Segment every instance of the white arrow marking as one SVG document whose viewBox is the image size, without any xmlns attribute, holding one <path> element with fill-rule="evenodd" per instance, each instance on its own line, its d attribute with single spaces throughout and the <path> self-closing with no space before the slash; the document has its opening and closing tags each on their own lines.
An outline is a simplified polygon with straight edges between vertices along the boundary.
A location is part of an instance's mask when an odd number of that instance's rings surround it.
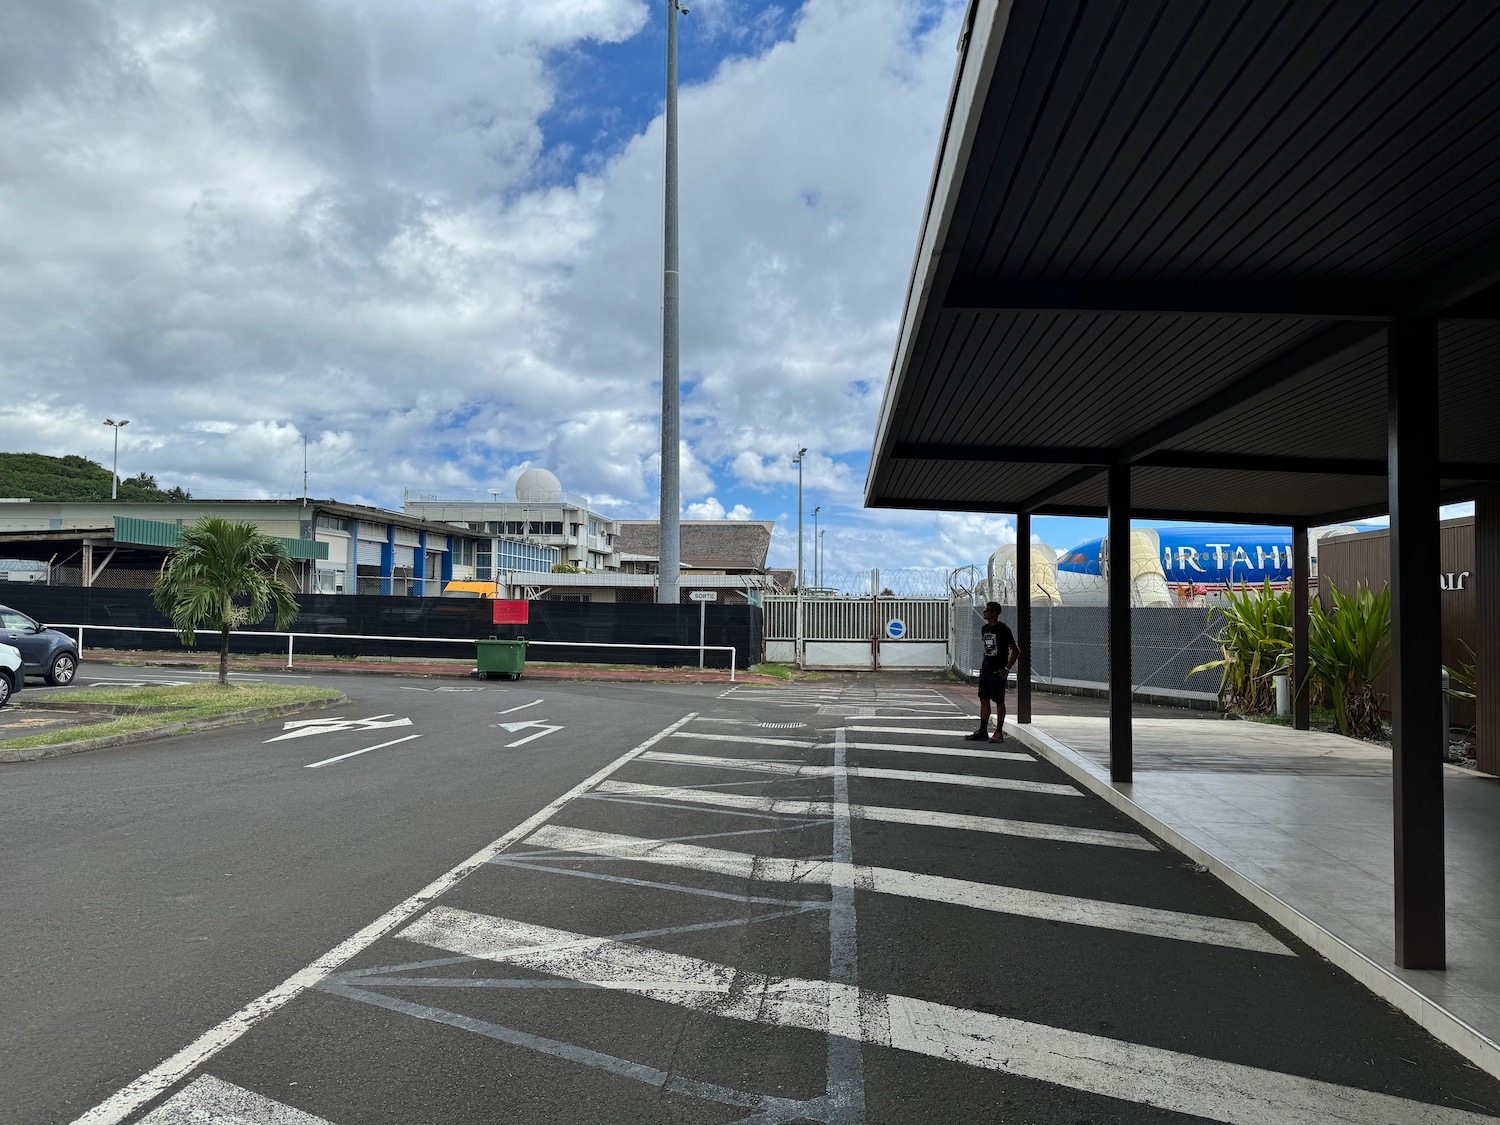
<svg viewBox="0 0 1500 1125">
<path fill-rule="evenodd" d="M 502 715 L 507 714 L 534 706 L 544 702 L 541 698 L 528 703 L 518 706 L 496 713 Z"/>
<path fill-rule="evenodd" d="M 370 731 L 395 727 L 412 725 L 412 720 L 408 717 L 389 719 L 387 715 L 378 715 L 363 719 L 347 720 L 340 717 L 331 717 L 307 720 L 284 721 L 284 733 L 267 740 L 265 743 L 313 735 L 346 731 Z"/>
<path fill-rule="evenodd" d="M 507 748 L 519 746 L 564 728 L 560 725 L 550 725 L 541 720 L 531 720 L 499 724 L 497 726 L 513 733 L 525 729 L 535 727 L 540 729 L 535 733 L 511 743 L 506 744 Z"/>
</svg>

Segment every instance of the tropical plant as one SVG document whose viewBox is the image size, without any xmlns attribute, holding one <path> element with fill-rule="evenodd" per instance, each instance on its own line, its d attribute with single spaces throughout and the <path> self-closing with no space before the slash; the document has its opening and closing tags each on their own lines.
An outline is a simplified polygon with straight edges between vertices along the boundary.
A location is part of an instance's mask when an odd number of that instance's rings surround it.
<svg viewBox="0 0 1500 1125">
<path fill-rule="evenodd" d="M 1462 642 L 1470 660 L 1451 666 L 1445 664 L 1444 669 L 1448 676 L 1448 686 L 1445 690 L 1450 697 L 1472 702 L 1477 700 L 1478 690 L 1477 657 L 1472 648 L 1466 642 Z"/>
<path fill-rule="evenodd" d="M 1251 714 L 1270 713 L 1274 708 L 1274 687 L 1271 678 L 1289 660 L 1292 640 L 1292 600 L 1290 590 L 1273 591 L 1268 578 L 1262 590 L 1244 586 L 1238 591 L 1228 587 L 1220 604 L 1209 611 L 1210 627 L 1216 615 L 1223 620 L 1213 638 L 1223 653 L 1222 658 L 1192 668 L 1190 675 L 1220 669 L 1221 677 L 1218 692 L 1220 705 Z"/>
<path fill-rule="evenodd" d="M 1310 604 L 1309 657 L 1311 675 L 1326 686 L 1340 734 L 1368 737 L 1380 734 L 1384 712 L 1384 699 L 1373 682 L 1391 666 L 1392 642 L 1389 586 L 1377 595 L 1362 583 L 1349 594 L 1330 584 L 1334 610 L 1325 612 L 1319 600 Z"/>
<path fill-rule="evenodd" d="M 580 567 L 574 564 L 566 562 L 559 562 L 552 565 L 551 569 L 551 573 L 569 574 L 576 574 L 583 573 Z"/>
<path fill-rule="evenodd" d="M 206 516 L 181 530 L 178 546 L 167 559 L 152 589 L 153 603 L 170 618 L 184 644 L 194 644 L 197 628 L 211 627 L 221 632 L 219 684 L 228 685 L 229 635 L 234 628 L 261 621 L 274 607 L 277 629 L 285 629 L 299 612 L 292 581 L 291 559 L 284 543 L 260 532 L 253 524 Z"/>
</svg>

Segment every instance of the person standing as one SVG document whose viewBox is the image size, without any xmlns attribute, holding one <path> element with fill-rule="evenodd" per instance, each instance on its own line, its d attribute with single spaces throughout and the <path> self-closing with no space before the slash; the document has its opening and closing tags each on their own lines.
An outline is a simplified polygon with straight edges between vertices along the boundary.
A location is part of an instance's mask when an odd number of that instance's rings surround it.
<svg viewBox="0 0 1500 1125">
<path fill-rule="evenodd" d="M 980 725 L 976 731 L 966 736 L 964 740 L 999 743 L 1004 741 L 1003 725 L 1006 715 L 1005 693 L 1008 686 L 1009 673 L 1019 659 L 1020 652 L 1011 629 L 1000 620 L 1001 605 L 989 600 L 983 610 L 984 624 L 981 630 L 983 654 L 979 672 L 978 691 L 980 702 Z M 992 737 L 987 731 L 993 701 L 997 717 L 996 726 Z"/>
</svg>

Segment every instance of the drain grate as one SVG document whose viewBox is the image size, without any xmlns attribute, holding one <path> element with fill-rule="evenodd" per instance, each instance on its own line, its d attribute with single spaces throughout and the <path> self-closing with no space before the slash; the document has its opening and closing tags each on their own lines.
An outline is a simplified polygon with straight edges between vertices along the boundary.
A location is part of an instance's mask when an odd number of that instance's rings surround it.
<svg viewBox="0 0 1500 1125">
<path fill-rule="evenodd" d="M 757 722 L 755 725 L 760 728 L 769 729 L 791 729 L 804 728 L 807 724 L 803 722 Z"/>
</svg>

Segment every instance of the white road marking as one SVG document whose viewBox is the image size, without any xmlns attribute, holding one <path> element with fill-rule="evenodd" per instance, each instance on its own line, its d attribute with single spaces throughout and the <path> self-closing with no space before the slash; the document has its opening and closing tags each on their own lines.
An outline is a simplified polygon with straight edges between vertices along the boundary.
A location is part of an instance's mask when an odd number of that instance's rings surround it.
<svg viewBox="0 0 1500 1125">
<path fill-rule="evenodd" d="M 817 745 L 815 741 L 770 737 L 762 737 L 747 735 L 715 734 L 689 731 L 679 731 L 672 737 L 758 745 L 764 745 L 803 748 L 811 748 Z"/>
<path fill-rule="evenodd" d="M 545 701 L 542 699 L 536 699 L 529 703 L 516 706 L 503 711 L 497 712 L 497 714 L 502 715 L 513 713 L 513 712 L 539 705 Z"/>
<path fill-rule="evenodd" d="M 882 994 L 836 982 L 772 977 L 679 954 L 438 906 L 401 932 L 399 937 L 454 953 L 643 996 L 734 1020 L 827 1032 L 832 992 L 843 992 L 838 1010 L 858 1009 L 860 1041 L 1234 1125 L 1496 1125 L 1494 1117 L 1307 1078 L 891 994 Z"/>
<path fill-rule="evenodd" d="M 534 733 L 510 743 L 506 744 L 507 748 L 511 748 L 525 744 L 565 728 L 561 725 L 550 725 L 544 720 L 530 720 L 496 724 L 501 728 L 513 733 L 524 729 L 535 728 L 540 728 Z"/>
<path fill-rule="evenodd" d="M 407 736 L 373 746 L 357 750 L 326 759 L 315 763 L 308 764 L 305 768 L 317 768 L 380 749 L 422 737 L 419 733 Z"/>
<path fill-rule="evenodd" d="M 206 1074 L 201 1076 L 141 1120 L 137 1125 L 207 1125 L 211 1123 L 226 1125 L 331 1125 L 326 1119 L 303 1111 Z"/>
<path fill-rule="evenodd" d="M 806 885 L 825 884 L 1018 916 L 1294 957 L 1293 952 L 1255 923 L 898 870 L 825 860 L 775 858 L 734 851 L 556 826 L 541 827 L 523 842 L 534 847 L 668 865 L 750 879 Z"/>
<path fill-rule="evenodd" d="M 825 1088 L 831 1111 L 825 1119 L 827 1125 L 864 1125 L 865 1098 L 859 1002 L 858 946 L 854 884 L 836 882 L 832 887 L 828 910 L 829 980 L 846 987 L 829 989 L 827 996 L 827 1020 L 828 1034 Z M 853 846 L 843 730 L 835 731 L 832 815 L 833 823 L 833 859 L 836 867 L 853 868 Z"/>
<path fill-rule="evenodd" d="M 1058 841 L 1153 851 L 1159 850 L 1147 838 L 1133 833 L 1090 829 L 1057 824 L 948 813 L 929 810 L 850 804 L 850 813 L 854 818 L 941 828 L 976 831 Z M 825 817 L 832 814 L 830 802 L 784 799 L 627 782 L 607 781 L 596 788 L 596 793 L 656 799 L 789 816 Z"/>
<path fill-rule="evenodd" d="M 337 716 L 285 721 L 282 727 L 285 733 L 266 740 L 267 744 L 282 740 L 348 731 L 369 731 L 413 725 L 409 717 L 391 719 L 387 713 L 362 719 L 347 719 Z"/>
<path fill-rule="evenodd" d="M 925 730 L 915 726 L 850 726 L 844 728 L 854 735 L 941 735 L 945 738 L 952 738 L 963 730 Z M 918 715 L 925 722 L 942 717 L 942 715 Z M 974 721 L 969 715 L 954 715 L 954 718 L 960 718 L 967 723 Z M 896 719 L 899 715 L 888 715 Z M 917 715 L 912 715 L 914 719 Z"/>
<path fill-rule="evenodd" d="M 847 744 L 850 749 L 873 750 L 955 757 L 967 757 L 997 760 L 1034 762 L 1038 759 L 1027 752 L 988 750 L 975 747 L 945 747 L 893 744 L 870 742 L 852 742 Z"/>
<path fill-rule="evenodd" d="M 1067 784 L 1036 782 L 1004 778 L 898 770 L 869 767 L 852 767 L 847 770 L 848 776 L 869 779 L 896 780 L 1012 790 L 1062 796 L 1080 797 L 1083 792 Z M 832 767 L 777 762 L 760 759 L 742 759 L 653 751 L 642 755 L 642 761 L 782 774 L 799 777 L 832 777 Z"/>
<path fill-rule="evenodd" d="M 608 764 L 533 815 L 366 926 L 276 987 L 257 998 L 74 1121 L 73 1125 L 115 1125 L 241 1037 L 253 1026 L 334 972 L 338 967 L 411 918 L 469 874 L 489 863 L 494 857 L 547 822 L 569 803 L 697 716 L 691 712 Z"/>
</svg>

